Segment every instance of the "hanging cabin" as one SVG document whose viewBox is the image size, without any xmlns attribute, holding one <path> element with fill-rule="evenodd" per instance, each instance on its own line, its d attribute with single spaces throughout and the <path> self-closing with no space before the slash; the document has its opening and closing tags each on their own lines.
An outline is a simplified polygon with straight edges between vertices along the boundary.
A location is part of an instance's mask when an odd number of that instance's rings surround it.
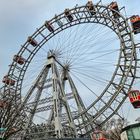
<svg viewBox="0 0 140 140">
<path fill-rule="evenodd" d="M 0 108 L 6 108 L 8 104 L 4 101 L 2 100 L 0 100 Z"/>
<path fill-rule="evenodd" d="M 4 83 L 8 85 L 13 86 L 15 85 L 15 80 L 12 79 L 7 76 L 9 75 L 4 76 L 4 77 L 2 81 Z"/>
<path fill-rule="evenodd" d="M 140 16 L 138 15 L 132 15 L 134 16 L 130 17 L 130 20 L 134 34 L 136 34 L 140 33 Z"/>
<path fill-rule="evenodd" d="M 140 108 L 140 94 L 139 90 L 133 90 L 128 93 L 128 98 L 129 96 L 130 101 L 134 108 Z"/>
<path fill-rule="evenodd" d="M 51 22 L 47 21 L 45 23 L 46 28 L 51 32 L 54 32 L 54 27 L 49 23 Z"/>
<path fill-rule="evenodd" d="M 95 15 L 96 14 L 94 6 L 92 1 L 88 1 L 88 3 L 86 5 L 88 9 L 91 14 L 91 15 Z"/>
<path fill-rule="evenodd" d="M 16 55 L 14 55 L 13 61 L 17 62 L 18 64 L 23 65 L 25 63 L 25 59 L 23 57 Z"/>
<path fill-rule="evenodd" d="M 65 9 L 64 13 L 68 20 L 71 22 L 73 21 L 73 17 L 70 11 L 68 10 L 70 9 Z"/>
<path fill-rule="evenodd" d="M 30 36 L 29 36 L 27 40 L 33 47 L 36 47 L 38 45 L 37 41 Z"/>
<path fill-rule="evenodd" d="M 119 8 L 117 2 L 112 2 L 112 3 L 110 3 L 109 8 L 112 9 L 112 14 L 113 14 L 114 18 L 119 18 L 120 16 L 117 12 L 119 12 Z M 114 12 L 117 11 L 117 12 Z M 114 10 L 115 10 L 115 11 Z"/>
</svg>

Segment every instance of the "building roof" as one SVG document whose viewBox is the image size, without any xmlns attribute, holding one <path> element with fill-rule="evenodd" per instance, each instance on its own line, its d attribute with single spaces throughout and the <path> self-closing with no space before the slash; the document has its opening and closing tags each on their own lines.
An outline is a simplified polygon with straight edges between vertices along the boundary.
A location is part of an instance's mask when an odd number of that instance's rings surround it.
<svg viewBox="0 0 140 140">
<path fill-rule="evenodd" d="M 128 130 L 132 128 L 140 127 L 140 123 L 135 123 L 137 124 L 133 124 L 126 127 L 122 129 L 122 132 Z"/>
</svg>

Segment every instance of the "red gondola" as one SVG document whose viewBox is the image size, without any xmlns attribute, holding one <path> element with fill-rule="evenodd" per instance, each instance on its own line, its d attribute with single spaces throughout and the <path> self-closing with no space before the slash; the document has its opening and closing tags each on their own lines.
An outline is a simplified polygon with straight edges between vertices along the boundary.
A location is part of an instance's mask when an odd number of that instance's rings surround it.
<svg viewBox="0 0 140 140">
<path fill-rule="evenodd" d="M 136 34 L 140 33 L 140 16 L 138 15 L 132 15 L 134 16 L 130 17 L 130 22 L 131 22 L 134 33 L 135 34 Z"/>
<path fill-rule="evenodd" d="M 45 23 L 46 28 L 51 32 L 54 32 L 54 27 L 49 23 L 51 22 L 47 21 Z"/>
<path fill-rule="evenodd" d="M 31 39 L 33 38 L 29 36 L 27 40 L 32 46 L 36 47 L 38 44 L 36 40 L 35 39 Z"/>
<path fill-rule="evenodd" d="M 96 14 L 94 6 L 92 2 L 93 1 L 88 1 L 88 3 L 86 5 L 88 9 L 91 14 L 92 15 Z"/>
<path fill-rule="evenodd" d="M 2 82 L 8 85 L 13 86 L 15 85 L 15 80 L 14 80 L 10 78 L 6 75 L 6 77 L 5 75 Z"/>
<path fill-rule="evenodd" d="M 103 131 L 97 130 L 93 132 L 92 136 L 92 140 L 108 140 L 107 137 Z"/>
<path fill-rule="evenodd" d="M 2 100 L 0 100 L 0 108 L 3 108 L 7 107 L 8 104 L 6 102 Z"/>
<path fill-rule="evenodd" d="M 139 90 L 133 90 L 128 93 L 128 98 L 129 96 L 130 101 L 134 108 L 140 108 L 140 94 Z"/>
<path fill-rule="evenodd" d="M 18 64 L 23 65 L 25 63 L 25 59 L 23 57 L 16 55 L 14 55 L 13 61 L 17 62 Z"/>
<path fill-rule="evenodd" d="M 71 22 L 73 21 L 73 17 L 70 11 L 68 10 L 70 9 L 65 9 L 64 13 L 68 20 Z"/>
<path fill-rule="evenodd" d="M 114 17 L 115 18 L 117 18 L 121 16 L 117 13 L 118 12 L 119 12 L 119 8 L 117 2 L 112 2 L 109 6 L 110 9 L 113 9 L 112 11 L 112 13 Z M 113 10 L 114 10 L 115 10 L 114 12 Z M 115 11 L 118 11 L 116 12 Z"/>
</svg>

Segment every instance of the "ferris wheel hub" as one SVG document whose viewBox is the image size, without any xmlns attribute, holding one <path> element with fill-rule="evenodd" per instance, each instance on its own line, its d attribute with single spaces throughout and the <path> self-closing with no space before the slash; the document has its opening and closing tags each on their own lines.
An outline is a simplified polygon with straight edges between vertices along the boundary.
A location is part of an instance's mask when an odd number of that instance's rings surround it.
<svg viewBox="0 0 140 140">
<path fill-rule="evenodd" d="M 49 50 L 47 58 L 50 59 L 51 58 L 55 58 L 56 55 L 54 51 L 53 50 Z"/>
</svg>

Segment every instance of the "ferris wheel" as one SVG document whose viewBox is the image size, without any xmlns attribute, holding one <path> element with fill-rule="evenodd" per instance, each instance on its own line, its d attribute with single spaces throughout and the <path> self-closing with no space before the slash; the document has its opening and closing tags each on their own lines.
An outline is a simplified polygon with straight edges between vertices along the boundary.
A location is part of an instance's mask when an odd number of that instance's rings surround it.
<svg viewBox="0 0 140 140">
<path fill-rule="evenodd" d="M 134 42 L 132 30 L 127 19 L 122 14 L 116 2 L 113 2 L 106 6 L 102 5 L 101 3 L 93 4 L 90 0 L 85 6 L 77 6 L 72 9 L 66 9 L 63 13 L 56 15 L 50 20 L 46 21 L 43 25 L 34 32 L 21 47 L 18 53 L 13 57 L 13 61 L 7 75 L 3 78 L 4 86 L 1 91 L 1 111 L 0 115 L 1 119 L 1 128 L 6 128 L 2 135 L 7 138 L 13 134 L 20 132 L 22 137 L 31 138 L 40 137 L 40 135 L 47 137 L 63 138 L 68 137 L 78 137 L 87 136 L 94 130 L 97 125 L 102 126 L 114 115 L 121 117 L 118 112 L 119 109 L 127 97 L 127 93 L 131 90 L 136 77 L 137 65 L 137 46 Z"/>
</svg>

